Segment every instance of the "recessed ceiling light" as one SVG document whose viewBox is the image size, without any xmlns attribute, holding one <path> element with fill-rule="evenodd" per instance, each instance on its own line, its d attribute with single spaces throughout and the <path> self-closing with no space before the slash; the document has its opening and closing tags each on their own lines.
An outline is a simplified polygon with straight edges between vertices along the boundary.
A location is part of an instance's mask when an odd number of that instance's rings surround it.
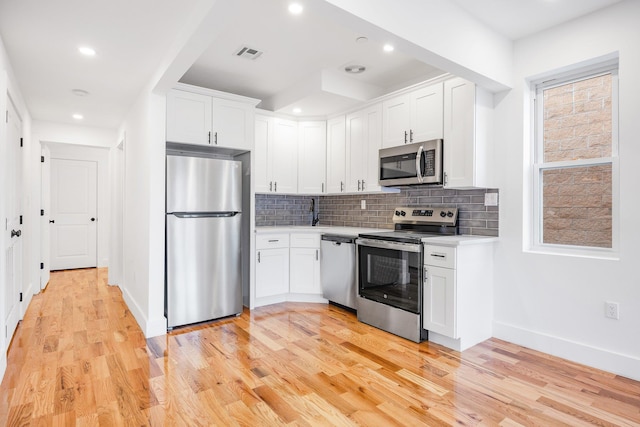
<svg viewBox="0 0 640 427">
<path fill-rule="evenodd" d="M 74 95 L 83 97 L 89 95 L 89 92 L 85 90 L 81 89 L 73 89 L 72 92 Z"/>
<path fill-rule="evenodd" d="M 383 50 L 386 52 L 390 52 L 394 51 L 394 46 L 390 44 L 386 44 L 383 46 Z"/>
<path fill-rule="evenodd" d="M 363 72 L 366 70 L 366 66 L 356 65 L 345 66 L 345 72 L 353 74 L 358 74 Z"/>
<path fill-rule="evenodd" d="M 294 114 L 300 114 L 302 111 L 302 109 L 297 107 L 296 108 L 292 108 L 294 109 L 292 110 Z"/>
<path fill-rule="evenodd" d="M 368 42 L 368 38 L 363 36 L 356 38 L 356 43 L 361 44 L 367 43 Z"/>
<path fill-rule="evenodd" d="M 301 4 L 297 3 L 291 3 L 288 8 L 289 12 L 292 14 L 296 15 L 301 14 L 303 10 L 303 6 Z"/>
<path fill-rule="evenodd" d="M 95 56 L 96 52 L 93 48 L 85 46 L 82 46 L 78 48 L 78 49 L 80 53 L 86 56 Z"/>
<path fill-rule="evenodd" d="M 84 118 L 82 114 L 76 114 L 78 113 L 72 115 L 72 117 L 76 120 L 82 120 Z"/>
</svg>

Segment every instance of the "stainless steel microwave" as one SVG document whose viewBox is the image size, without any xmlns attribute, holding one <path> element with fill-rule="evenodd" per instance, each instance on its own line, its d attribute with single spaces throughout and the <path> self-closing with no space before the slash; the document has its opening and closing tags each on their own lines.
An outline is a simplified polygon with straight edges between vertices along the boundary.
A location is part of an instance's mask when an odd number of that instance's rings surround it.
<svg viewBox="0 0 640 427">
<path fill-rule="evenodd" d="M 443 139 L 437 139 L 428 141 L 403 145 L 379 150 L 379 185 L 384 186 L 401 186 L 425 184 L 438 185 L 443 184 L 443 168 L 442 161 Z"/>
</svg>

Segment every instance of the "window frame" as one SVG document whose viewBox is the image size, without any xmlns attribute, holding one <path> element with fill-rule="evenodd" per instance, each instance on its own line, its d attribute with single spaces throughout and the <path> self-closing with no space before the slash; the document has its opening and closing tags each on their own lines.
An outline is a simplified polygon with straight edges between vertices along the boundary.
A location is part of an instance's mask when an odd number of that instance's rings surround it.
<svg viewBox="0 0 640 427">
<path fill-rule="evenodd" d="M 618 259 L 619 249 L 619 144 L 618 111 L 619 105 L 618 68 L 618 61 L 613 63 L 602 64 L 551 76 L 531 82 L 532 117 L 533 143 L 531 148 L 532 220 L 530 251 L 562 255 L 611 259 Z M 549 170 L 596 166 L 600 165 L 611 165 L 612 181 L 611 185 L 612 197 L 612 248 L 584 246 L 543 242 L 543 172 Z M 544 91 L 571 83 L 598 77 L 607 74 L 611 74 L 611 116 L 612 120 L 611 141 L 611 156 L 598 158 L 563 161 L 544 161 Z"/>
</svg>

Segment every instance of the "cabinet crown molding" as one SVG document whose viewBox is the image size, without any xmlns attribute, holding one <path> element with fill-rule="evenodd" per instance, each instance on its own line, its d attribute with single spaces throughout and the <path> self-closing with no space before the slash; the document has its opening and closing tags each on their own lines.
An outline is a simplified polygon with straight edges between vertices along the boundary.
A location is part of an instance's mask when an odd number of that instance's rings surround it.
<svg viewBox="0 0 640 427">
<path fill-rule="evenodd" d="M 200 87 L 183 83 L 177 83 L 172 89 L 188 92 L 211 96 L 216 98 L 246 103 L 254 106 L 258 105 L 262 101 L 259 99 L 253 98 L 235 94 L 225 92 L 207 88 Z"/>
</svg>

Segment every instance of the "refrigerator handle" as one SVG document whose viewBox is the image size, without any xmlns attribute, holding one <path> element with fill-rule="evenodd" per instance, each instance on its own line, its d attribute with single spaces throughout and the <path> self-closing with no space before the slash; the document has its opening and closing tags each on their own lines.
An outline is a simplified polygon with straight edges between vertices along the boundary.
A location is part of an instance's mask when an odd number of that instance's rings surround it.
<svg viewBox="0 0 640 427">
<path fill-rule="evenodd" d="M 260 251 L 258 251 L 257 256 L 257 260 L 259 264 L 261 261 L 260 255 Z"/>
<path fill-rule="evenodd" d="M 179 218 L 222 218 L 233 217 L 239 214 L 241 212 L 232 211 L 234 212 L 204 212 L 198 213 L 178 212 L 170 213 Z"/>
</svg>

